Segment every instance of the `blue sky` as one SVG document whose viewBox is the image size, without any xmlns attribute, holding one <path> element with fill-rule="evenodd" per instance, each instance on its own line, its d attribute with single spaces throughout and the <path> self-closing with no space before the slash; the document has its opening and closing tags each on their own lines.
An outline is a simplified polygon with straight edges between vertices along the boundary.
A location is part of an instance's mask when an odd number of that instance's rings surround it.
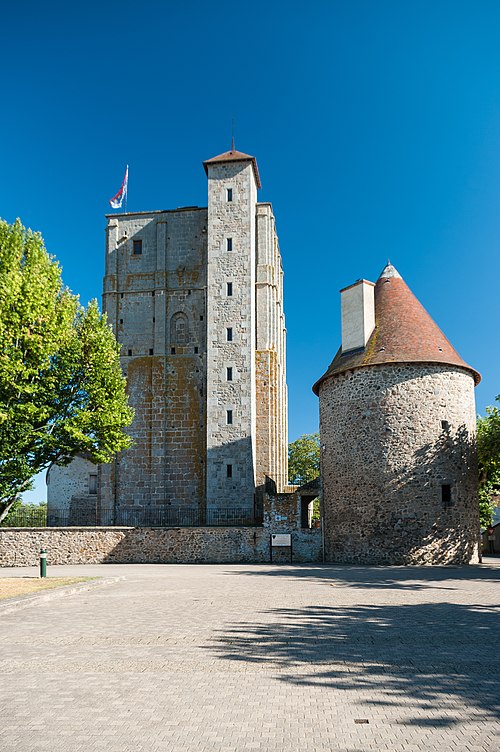
<svg viewBox="0 0 500 752">
<path fill-rule="evenodd" d="M 389 258 L 462 356 L 484 375 L 476 394 L 479 414 L 500 392 L 498 259 L 500 243 L 500 4 L 495 0 L 418 0 L 330 0 L 322 2 L 175 2 L 40 3 L 20 1 L 2 9 L 0 155 L 0 216 L 12 222 L 18 215 L 23 223 L 42 232 L 48 248 L 62 263 L 64 282 L 85 301 L 101 295 L 107 201 L 119 188 L 126 163 L 130 164 L 129 210 L 167 209 L 185 205 L 206 205 L 206 179 L 201 162 L 230 147 L 232 114 L 236 122 L 236 147 L 257 157 L 263 186 L 258 200 L 273 202 L 284 263 L 288 346 L 290 438 L 318 429 L 318 404 L 310 386 L 324 372 L 340 343 L 339 290 L 362 276 L 374 281 Z"/>
</svg>

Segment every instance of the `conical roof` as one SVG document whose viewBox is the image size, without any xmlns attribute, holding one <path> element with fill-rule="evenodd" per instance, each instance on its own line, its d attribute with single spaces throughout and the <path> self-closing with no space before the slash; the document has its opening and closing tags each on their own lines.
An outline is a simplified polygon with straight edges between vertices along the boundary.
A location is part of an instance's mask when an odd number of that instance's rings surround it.
<svg viewBox="0 0 500 752">
<path fill-rule="evenodd" d="M 252 156 L 233 149 L 232 150 L 225 152 L 210 159 L 204 161 L 203 164 L 205 171 L 208 176 L 208 166 L 214 164 L 225 162 L 230 162 L 251 161 L 257 186 L 260 190 L 261 186 L 259 173 L 257 165 L 256 158 Z"/>
<path fill-rule="evenodd" d="M 375 327 L 365 349 L 343 354 L 340 348 L 327 371 L 313 386 L 313 391 L 318 394 L 320 384 L 327 378 L 353 369 L 380 364 L 395 363 L 436 363 L 461 367 L 471 372 L 477 385 L 480 380 L 480 374 L 463 361 L 442 332 L 408 287 L 393 265 L 388 263 L 382 272 L 375 286 Z"/>
</svg>

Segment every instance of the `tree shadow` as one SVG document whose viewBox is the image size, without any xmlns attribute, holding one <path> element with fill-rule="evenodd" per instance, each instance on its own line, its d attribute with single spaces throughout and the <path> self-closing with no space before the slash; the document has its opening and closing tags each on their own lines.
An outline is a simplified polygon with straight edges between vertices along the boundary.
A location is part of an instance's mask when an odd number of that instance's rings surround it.
<svg viewBox="0 0 500 752">
<path fill-rule="evenodd" d="M 230 626 L 210 648 L 221 660 L 258 664 L 276 672 L 277 679 L 296 685 L 353 692 L 357 703 L 382 706 L 388 709 L 404 708 L 404 723 L 419 726 L 449 726 L 465 721 L 456 703 L 459 698 L 470 707 L 470 716 L 483 718 L 499 711 L 500 669 L 494 646 L 500 624 L 499 611 L 485 606 L 441 603 L 412 605 L 313 606 L 302 608 L 272 609 L 262 613 L 262 621 Z M 433 710 L 426 717 L 422 711 Z"/>
<path fill-rule="evenodd" d="M 234 576 L 294 578 L 336 586 L 358 588 L 393 589 L 414 591 L 432 589 L 454 590 L 459 589 L 460 585 L 453 585 L 450 581 L 490 581 L 496 585 L 500 580 L 500 566 L 487 563 L 481 565 L 445 566 L 365 566 L 322 564 L 308 564 L 272 566 L 227 571 L 227 576 Z"/>
</svg>

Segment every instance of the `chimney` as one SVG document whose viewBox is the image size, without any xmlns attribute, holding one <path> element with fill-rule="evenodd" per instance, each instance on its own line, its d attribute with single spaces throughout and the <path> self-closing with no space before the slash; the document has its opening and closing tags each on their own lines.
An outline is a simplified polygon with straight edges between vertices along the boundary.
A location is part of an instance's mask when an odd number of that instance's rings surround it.
<svg viewBox="0 0 500 752">
<path fill-rule="evenodd" d="M 342 344 L 342 353 L 347 352 L 365 347 L 375 327 L 375 318 L 374 283 L 363 279 L 341 290 Z"/>
</svg>

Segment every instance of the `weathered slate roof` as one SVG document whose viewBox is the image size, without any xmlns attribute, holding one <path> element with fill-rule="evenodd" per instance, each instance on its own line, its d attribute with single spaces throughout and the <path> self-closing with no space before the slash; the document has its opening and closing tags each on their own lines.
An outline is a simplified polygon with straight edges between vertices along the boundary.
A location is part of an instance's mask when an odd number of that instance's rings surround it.
<svg viewBox="0 0 500 752">
<path fill-rule="evenodd" d="M 208 175 L 208 165 L 225 162 L 251 161 L 257 186 L 260 190 L 261 184 L 256 158 L 252 156 L 236 150 L 230 150 L 212 158 L 204 161 L 203 164 L 205 171 Z"/>
<path fill-rule="evenodd" d="M 389 263 L 384 269 L 375 286 L 375 328 L 365 348 L 343 354 L 340 348 L 325 374 L 314 384 L 313 391 L 318 395 L 320 385 L 325 379 L 350 370 L 379 364 L 396 363 L 437 363 L 461 367 L 471 372 L 477 385 L 481 379 L 480 374 L 463 361 L 442 332 L 408 287 L 395 268 Z"/>
</svg>

